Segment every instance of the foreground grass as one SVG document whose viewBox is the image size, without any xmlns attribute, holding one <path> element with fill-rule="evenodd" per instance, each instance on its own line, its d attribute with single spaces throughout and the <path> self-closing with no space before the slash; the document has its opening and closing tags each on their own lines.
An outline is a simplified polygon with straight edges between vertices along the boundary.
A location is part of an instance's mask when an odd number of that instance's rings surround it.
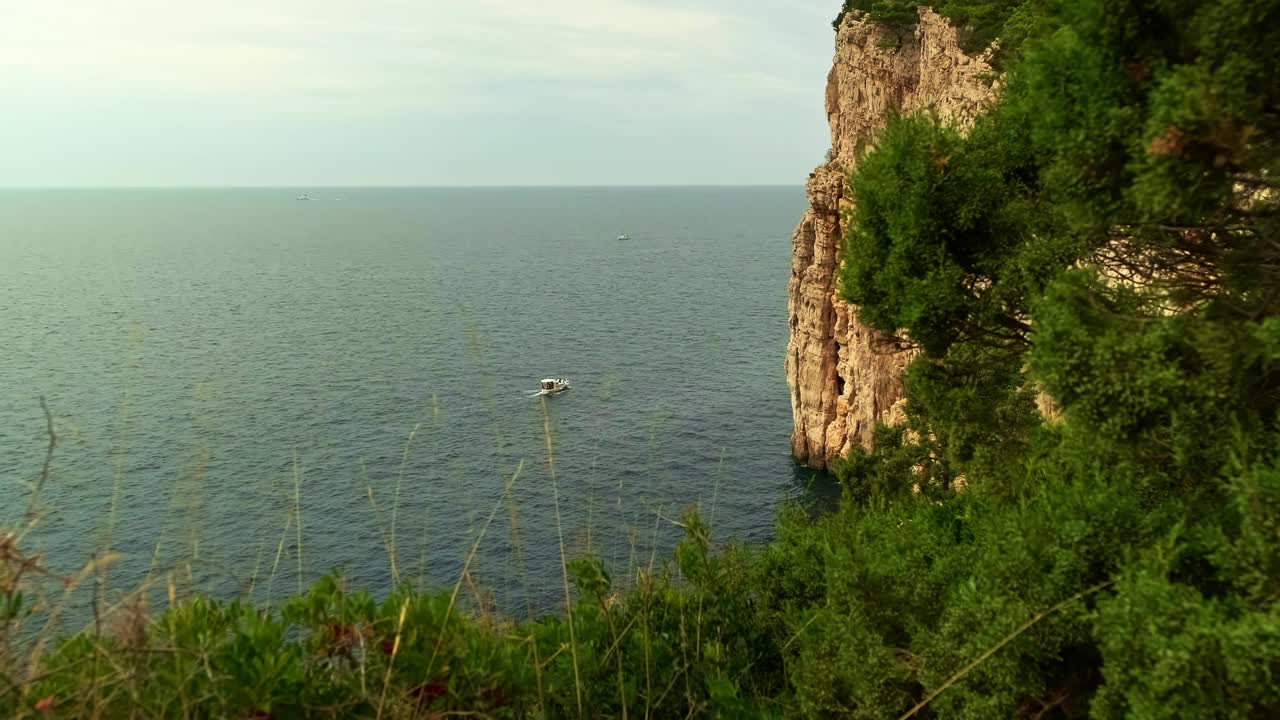
<svg viewBox="0 0 1280 720">
<path fill-rule="evenodd" d="M 898 471 L 887 442 L 885 455 L 864 460 L 838 511 L 816 520 L 795 509 L 783 511 L 777 541 L 760 548 L 712 547 L 707 526 L 693 510 L 682 519 L 686 534 L 669 563 L 652 571 L 639 569 L 620 592 L 601 562 L 588 556 L 567 563 L 572 611 L 521 622 L 497 616 L 467 598 L 465 576 L 450 590 L 420 593 L 407 584 L 378 599 L 329 573 L 304 592 L 270 608 L 196 595 L 149 614 L 141 592 L 99 611 L 90 629 L 56 639 L 21 627 L 49 610 L 24 598 L 41 583 L 71 586 L 91 576 L 92 567 L 71 578 L 50 578 L 7 537 L 0 566 L 0 716 L 8 718 L 272 718 L 611 717 L 1273 718 L 1280 709 L 1280 572 L 1280 463 L 1243 466 L 1209 505 L 1146 499 L 1132 483 L 1111 473 L 1050 479 L 1012 502 L 973 488 L 959 491 L 917 486 Z"/>
<path fill-rule="evenodd" d="M 221 602 L 198 594 L 151 617 L 139 595 L 103 613 L 97 626 L 58 641 L 49 653 L 14 632 L 22 619 L 31 617 L 18 587 L 39 572 L 34 560 L 21 557 L 10 536 L 4 556 L 5 653 L 1 667 L 0 716 L 9 717 L 435 717 L 459 714 L 500 717 L 656 717 L 779 714 L 768 699 L 781 691 L 765 663 L 779 654 L 776 638 L 754 626 L 745 552 L 710 553 L 705 525 L 692 513 L 686 517 L 688 536 L 680 548 L 678 566 L 657 574 L 639 573 L 630 591 L 616 594 L 600 561 L 576 559 L 567 568 L 577 591 L 572 614 L 516 623 L 475 610 L 458 598 L 462 579 L 452 592 L 419 593 L 407 585 L 379 600 L 362 590 L 352 590 L 335 572 L 275 608 L 254 607 L 242 601 Z"/>
</svg>

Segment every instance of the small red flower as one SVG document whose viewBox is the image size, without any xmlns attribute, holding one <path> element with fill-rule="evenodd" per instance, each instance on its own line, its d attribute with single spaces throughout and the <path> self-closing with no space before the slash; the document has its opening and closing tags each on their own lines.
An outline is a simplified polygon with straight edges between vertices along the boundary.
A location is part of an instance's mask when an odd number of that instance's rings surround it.
<svg viewBox="0 0 1280 720">
<path fill-rule="evenodd" d="M 35 709 L 43 713 L 47 713 L 53 709 L 55 702 L 55 698 L 52 696 L 48 696 L 41 699 L 35 704 Z"/>
</svg>

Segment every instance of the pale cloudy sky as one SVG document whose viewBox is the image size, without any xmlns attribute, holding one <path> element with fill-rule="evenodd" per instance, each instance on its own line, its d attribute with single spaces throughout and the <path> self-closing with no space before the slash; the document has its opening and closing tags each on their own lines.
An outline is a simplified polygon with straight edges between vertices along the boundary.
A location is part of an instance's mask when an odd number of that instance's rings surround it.
<svg viewBox="0 0 1280 720">
<path fill-rule="evenodd" d="M 194 0 L 0 0 L 0 186 L 423 185 L 690 184 L 800 184 L 828 147 L 822 99 L 838 0 Z"/>
</svg>

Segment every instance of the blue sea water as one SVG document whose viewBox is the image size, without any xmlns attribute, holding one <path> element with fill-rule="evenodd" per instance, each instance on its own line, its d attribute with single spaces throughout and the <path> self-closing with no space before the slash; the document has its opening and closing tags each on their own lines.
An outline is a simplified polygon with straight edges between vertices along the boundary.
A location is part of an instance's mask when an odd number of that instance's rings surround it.
<svg viewBox="0 0 1280 720">
<path fill-rule="evenodd" d="M 546 611 L 562 596 L 560 536 L 570 556 L 591 549 L 619 574 L 669 556 L 684 508 L 700 506 L 718 541 L 767 539 L 780 501 L 804 495 L 809 479 L 789 458 L 790 409 L 783 369 L 791 229 L 805 206 L 801 188 L 329 189 L 311 192 L 311 202 L 277 189 L 0 191 L 0 526 L 22 523 L 49 443 L 39 397 L 47 400 L 59 441 L 39 501 L 39 523 L 23 541 L 58 569 L 73 570 L 108 542 L 120 555 L 110 585 L 123 590 L 160 577 L 223 594 L 280 595 L 336 566 L 355 582 L 383 592 L 392 583 L 388 546 L 393 524 L 398 572 L 437 586 L 452 585 L 482 530 L 471 576 L 503 609 Z M 545 401 L 527 396 L 544 376 L 567 376 L 574 389 Z"/>
</svg>

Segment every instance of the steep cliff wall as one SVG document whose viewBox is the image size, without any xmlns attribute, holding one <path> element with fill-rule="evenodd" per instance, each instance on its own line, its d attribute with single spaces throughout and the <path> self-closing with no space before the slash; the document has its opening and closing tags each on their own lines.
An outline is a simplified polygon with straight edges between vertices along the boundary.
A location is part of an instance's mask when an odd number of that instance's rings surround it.
<svg viewBox="0 0 1280 720">
<path fill-rule="evenodd" d="M 855 309 L 836 296 L 832 278 L 838 266 L 847 173 L 893 113 L 932 108 L 945 121 L 967 126 L 995 93 L 989 82 L 992 70 L 984 57 L 972 57 L 961 51 L 957 33 L 941 16 L 922 8 L 918 26 L 897 31 L 870 21 L 857 11 L 847 14 L 837 32 L 834 61 L 826 89 L 826 109 L 832 137 L 831 157 L 811 175 L 806 188 L 810 204 L 794 234 L 789 306 L 791 334 L 786 363 L 795 427 L 792 441 L 794 457 L 811 467 L 823 468 L 830 459 L 846 454 L 854 443 L 869 447 L 874 426 L 880 420 L 894 421 L 902 409 L 901 373 L 910 355 L 857 320 Z"/>
</svg>

